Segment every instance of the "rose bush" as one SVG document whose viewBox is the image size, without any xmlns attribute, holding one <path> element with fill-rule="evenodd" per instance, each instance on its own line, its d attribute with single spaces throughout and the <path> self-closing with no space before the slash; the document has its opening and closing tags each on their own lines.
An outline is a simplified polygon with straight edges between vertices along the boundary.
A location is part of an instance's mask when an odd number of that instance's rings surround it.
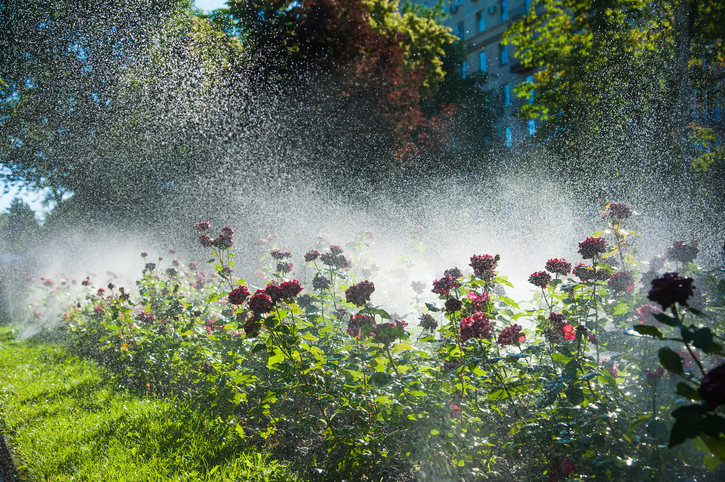
<svg viewBox="0 0 725 482">
<path fill-rule="evenodd" d="M 258 243 L 266 252 L 253 283 L 235 276 L 233 230 L 227 226 L 213 242 L 207 221 L 195 225 L 200 245 L 210 252 L 210 273 L 194 262 L 147 263 L 138 282 L 126 288 L 91 276 L 81 283 L 32 281 L 37 301 L 28 317 L 65 305 L 64 325 L 73 349 L 111 369 L 122 386 L 152 394 L 184 398 L 236 425 L 239 436 L 295 463 L 304 477 L 328 480 L 405 480 L 430 472 L 451 480 L 561 480 L 572 476 L 634 481 L 702 475 L 707 469 L 695 459 L 695 448 L 680 443 L 695 438 L 709 451 L 708 468 L 722 459 L 723 381 L 717 305 L 709 318 L 686 305 L 699 286 L 720 286 L 714 276 L 682 262 L 682 255 L 663 257 L 661 266 L 634 260 L 631 233 L 621 225 L 634 214 L 624 205 L 610 204 L 604 211 L 610 234 L 596 233 L 578 245 L 583 259 L 576 267 L 561 258 L 551 258 L 531 276 L 533 300 L 522 305 L 505 295 L 510 283 L 497 271 L 499 255 L 472 255 L 469 273 L 453 267 L 426 285 L 414 280 L 411 312 L 395 317 L 377 304 L 368 247 L 373 238 L 366 233 L 343 249 L 323 238 L 296 263 L 295 254 L 276 247 L 277 237 L 266 237 Z M 642 272 L 652 272 L 652 287 L 640 284 Z M 664 446 L 667 442 L 684 456 L 672 457 Z M 682 276 L 660 270 L 679 267 Z M 710 326 L 694 326 L 694 319 L 706 321 Z M 657 361 L 672 375 L 663 376 Z M 682 405 L 683 396 L 697 403 Z M 685 344 L 681 355 L 673 347 Z"/>
</svg>

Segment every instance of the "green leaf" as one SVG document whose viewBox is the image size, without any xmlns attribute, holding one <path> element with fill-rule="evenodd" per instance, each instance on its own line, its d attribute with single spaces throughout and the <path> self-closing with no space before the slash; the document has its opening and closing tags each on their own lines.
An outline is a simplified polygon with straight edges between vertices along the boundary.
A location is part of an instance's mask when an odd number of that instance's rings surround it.
<svg viewBox="0 0 725 482">
<path fill-rule="evenodd" d="M 683 361 L 681 357 L 669 347 L 664 347 L 659 350 L 658 354 L 660 362 L 664 368 L 673 373 L 678 374 L 683 374 Z"/>
<path fill-rule="evenodd" d="M 676 393 L 684 397 L 693 400 L 698 401 L 700 400 L 700 396 L 697 390 L 684 382 L 678 382 L 676 389 Z"/>
<path fill-rule="evenodd" d="M 369 307 L 367 307 L 362 309 L 357 313 L 360 314 L 364 314 L 377 315 L 384 319 L 388 319 L 388 320 L 392 319 L 390 314 L 387 313 L 387 311 L 380 309 Z"/>
<path fill-rule="evenodd" d="M 285 357 L 282 353 L 277 353 L 276 355 L 270 356 L 268 360 L 268 364 L 269 368 L 275 369 L 275 365 L 276 365 L 282 361 L 283 361 Z"/>
<path fill-rule="evenodd" d="M 705 411 L 704 407 L 700 405 L 689 405 L 678 408 L 671 415 L 677 419 L 670 433 L 669 447 L 671 448 L 682 443 L 687 440 L 698 436 L 702 430 L 702 423 L 704 419 Z"/>
<path fill-rule="evenodd" d="M 710 349 L 713 342 L 713 334 L 709 327 L 695 328 L 694 326 L 686 327 L 681 325 L 681 330 L 682 336 L 685 342 L 692 343 L 695 347 L 708 353 L 710 352 Z"/>
<path fill-rule="evenodd" d="M 716 468 L 723 463 L 723 460 L 711 453 L 709 453 L 704 456 L 703 462 L 710 472 L 711 472 Z"/>
<path fill-rule="evenodd" d="M 663 441 L 667 440 L 669 433 L 667 425 L 664 421 L 660 419 L 652 420 L 647 424 L 647 432 L 653 437 L 658 440 Z"/>
<path fill-rule="evenodd" d="M 568 363 L 573 359 L 572 357 L 568 357 L 560 353 L 552 353 L 551 356 L 552 359 L 563 363 Z"/>
<path fill-rule="evenodd" d="M 429 303 L 425 303 L 426 306 L 430 311 L 435 312 L 439 312 L 442 310 L 434 305 L 435 304 Z"/>
<path fill-rule="evenodd" d="M 643 325 L 637 325 L 633 327 L 633 330 L 642 335 L 648 335 L 661 339 L 665 338 L 661 331 L 657 328 L 653 326 Z"/>
<path fill-rule="evenodd" d="M 653 314 L 654 318 L 658 321 L 669 326 L 675 327 L 680 325 L 681 324 L 679 320 L 673 317 L 667 315 L 663 313 L 655 313 L 657 314 Z"/>
<path fill-rule="evenodd" d="M 715 438 L 703 433 L 700 437 L 704 443 L 713 455 L 717 457 L 722 461 L 725 460 L 725 437 L 721 436 Z"/>
<path fill-rule="evenodd" d="M 369 383 L 374 386 L 378 387 L 382 387 L 390 383 L 392 379 L 389 375 L 383 372 L 375 372 L 369 379 Z"/>
</svg>

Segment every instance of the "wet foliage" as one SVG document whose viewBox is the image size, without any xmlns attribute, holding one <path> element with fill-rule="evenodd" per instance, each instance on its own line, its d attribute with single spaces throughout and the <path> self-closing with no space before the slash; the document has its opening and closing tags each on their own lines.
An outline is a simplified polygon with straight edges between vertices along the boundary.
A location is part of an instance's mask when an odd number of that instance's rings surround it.
<svg viewBox="0 0 725 482">
<path fill-rule="evenodd" d="M 416 297 L 405 315 L 390 313 L 376 301 L 385 297 L 375 289 L 375 276 L 384 276 L 371 260 L 372 233 L 364 233 L 342 248 L 321 237 L 306 254 L 287 252 L 274 236 L 258 241 L 267 251 L 250 281 L 236 278 L 234 232 L 229 226 L 217 231 L 206 222 L 196 224 L 196 237 L 209 254 L 207 262 L 181 262 L 179 253 L 152 259 L 144 252 L 145 268 L 135 286 L 121 286 L 116 278 L 34 282 L 37 320 L 54 306 L 66 306 L 60 329 L 75 352 L 108 368 L 123 387 L 156 396 L 175 396 L 234 425 L 238 437 L 292 463 L 302 477 L 314 480 L 556 480 L 598 477 L 607 480 L 672 480 L 680 477 L 721 478 L 725 429 L 721 334 L 725 287 L 721 270 L 704 271 L 695 264 L 699 250 L 695 242 L 674 242 L 665 254 L 646 263 L 635 258 L 638 234 L 630 229 L 636 215 L 625 205 L 610 202 L 602 212 L 603 230 L 580 237 L 581 262 L 555 258 L 531 269 L 532 300 L 518 303 L 506 294 L 511 284 L 498 269 L 499 255 L 478 254 L 437 276 L 432 286 L 413 282 Z"/>
</svg>

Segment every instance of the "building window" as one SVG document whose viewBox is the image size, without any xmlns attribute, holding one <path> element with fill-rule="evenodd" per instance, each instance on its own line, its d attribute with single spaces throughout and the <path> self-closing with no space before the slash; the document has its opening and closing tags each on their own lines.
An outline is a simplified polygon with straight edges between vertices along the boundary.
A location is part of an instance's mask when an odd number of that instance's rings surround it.
<svg viewBox="0 0 725 482">
<path fill-rule="evenodd" d="M 508 50 L 507 45 L 501 44 L 503 43 L 499 43 L 499 51 L 500 65 L 507 65 L 508 63 Z"/>
<path fill-rule="evenodd" d="M 464 80 L 466 77 L 467 65 L 466 61 L 463 61 L 461 65 L 461 76 Z"/>
<path fill-rule="evenodd" d="M 479 53 L 479 68 L 480 72 L 485 72 L 487 71 L 486 58 L 486 53 L 487 52 L 483 51 Z"/>
<path fill-rule="evenodd" d="M 531 119 L 527 121 L 528 135 L 532 136 L 536 134 L 536 124 L 534 119 Z"/>
<path fill-rule="evenodd" d="M 477 27 L 477 32 L 480 33 L 485 31 L 485 18 L 484 11 L 480 11 L 476 13 Z"/>
<path fill-rule="evenodd" d="M 504 22 L 508 20 L 507 9 L 507 1 L 505 0 L 501 0 L 499 4 L 500 22 Z"/>
<path fill-rule="evenodd" d="M 506 107 L 510 105 L 510 83 L 509 85 L 508 83 L 501 86 L 501 94 L 502 98 L 503 106 Z"/>
<path fill-rule="evenodd" d="M 510 148 L 512 147 L 512 129 L 510 125 L 504 127 L 504 139 L 505 147 Z"/>
<path fill-rule="evenodd" d="M 457 23 L 457 35 L 460 40 L 463 41 L 465 36 L 464 26 L 464 22 L 462 21 Z"/>
<path fill-rule="evenodd" d="M 535 103 L 534 102 L 534 89 L 531 89 L 530 91 L 530 95 L 528 99 L 528 103 L 531 104 Z M 532 75 L 530 75 L 526 77 L 526 82 L 533 84 L 534 83 L 534 79 Z"/>
</svg>

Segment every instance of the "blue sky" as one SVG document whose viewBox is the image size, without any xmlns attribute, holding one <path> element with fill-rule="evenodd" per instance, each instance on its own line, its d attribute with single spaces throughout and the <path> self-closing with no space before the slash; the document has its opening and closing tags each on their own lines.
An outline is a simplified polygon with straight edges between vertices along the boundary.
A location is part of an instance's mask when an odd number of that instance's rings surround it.
<svg viewBox="0 0 725 482">
<path fill-rule="evenodd" d="M 195 0 L 195 6 L 205 11 L 209 11 L 221 8 L 226 7 L 226 0 Z"/>
</svg>

